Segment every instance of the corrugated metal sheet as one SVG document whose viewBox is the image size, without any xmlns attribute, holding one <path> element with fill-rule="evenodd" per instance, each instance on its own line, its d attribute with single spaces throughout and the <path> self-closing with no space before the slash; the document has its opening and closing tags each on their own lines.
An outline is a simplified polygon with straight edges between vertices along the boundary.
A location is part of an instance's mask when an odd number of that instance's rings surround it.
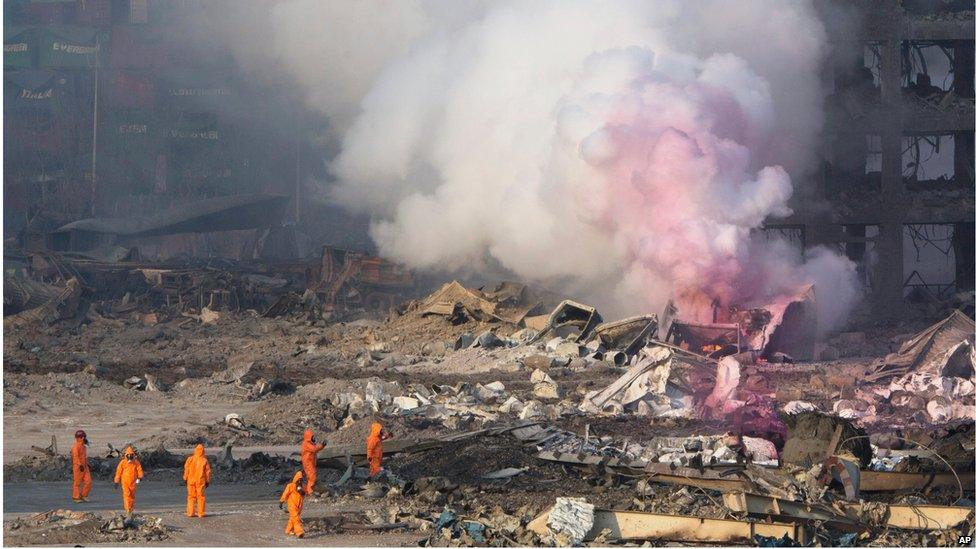
<svg viewBox="0 0 976 549">
<path fill-rule="evenodd" d="M 159 214 L 140 219 L 116 218 L 88 218 L 64 225 L 54 232 L 63 233 L 72 231 L 129 236 L 146 236 L 248 229 L 274 224 L 281 217 L 290 198 L 284 195 L 247 194 L 217 197 L 183 205 Z"/>
</svg>

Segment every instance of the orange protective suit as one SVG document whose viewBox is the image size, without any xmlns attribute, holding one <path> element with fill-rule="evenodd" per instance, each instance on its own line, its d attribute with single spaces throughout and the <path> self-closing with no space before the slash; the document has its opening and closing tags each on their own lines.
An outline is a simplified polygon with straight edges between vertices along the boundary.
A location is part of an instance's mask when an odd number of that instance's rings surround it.
<svg viewBox="0 0 976 549">
<path fill-rule="evenodd" d="M 285 530 L 286 535 L 295 535 L 298 537 L 303 537 L 305 532 L 301 520 L 301 516 L 305 494 L 298 486 L 299 481 L 303 479 L 303 472 L 299 471 L 294 475 L 293 479 L 285 488 L 280 498 L 280 503 L 287 503 L 289 515 L 289 520 Z"/>
<path fill-rule="evenodd" d="M 114 483 L 122 487 L 123 504 L 124 510 L 131 513 L 133 511 L 137 484 L 143 477 L 143 469 L 139 460 L 135 456 L 135 451 L 131 446 L 127 446 L 123 453 L 123 457 L 117 466 L 114 478 Z"/>
<path fill-rule="evenodd" d="M 369 475 L 372 477 L 379 473 L 381 469 L 381 462 L 383 453 L 382 440 L 382 425 L 375 421 L 371 426 L 371 430 L 366 443 L 366 452 L 369 465 Z"/>
<path fill-rule="evenodd" d="M 73 479 L 73 498 L 75 502 L 86 501 L 92 486 L 92 479 L 87 456 L 87 450 L 84 437 L 76 437 L 74 446 L 71 451 Z"/>
<path fill-rule="evenodd" d="M 198 517 L 202 518 L 205 514 L 205 491 L 211 481 L 211 467 L 205 455 L 204 447 L 201 443 L 195 447 L 194 453 L 185 460 L 183 478 L 187 488 L 187 507 L 186 516 L 191 517 L 194 513 L 194 503 L 196 503 Z"/>
<path fill-rule="evenodd" d="M 325 447 L 324 443 L 318 444 L 313 441 L 314 433 L 309 429 L 304 432 L 301 450 L 301 460 L 303 467 L 305 482 L 305 495 L 312 494 L 317 477 L 317 453 Z"/>
</svg>

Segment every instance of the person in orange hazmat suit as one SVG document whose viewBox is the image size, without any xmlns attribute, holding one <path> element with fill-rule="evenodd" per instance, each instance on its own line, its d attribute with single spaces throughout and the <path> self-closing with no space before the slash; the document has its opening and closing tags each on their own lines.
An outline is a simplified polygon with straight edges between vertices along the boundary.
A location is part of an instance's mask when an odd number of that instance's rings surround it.
<svg viewBox="0 0 976 549">
<path fill-rule="evenodd" d="M 376 476 L 382 469 L 381 464 L 383 452 L 382 442 L 390 437 L 379 422 L 375 422 L 371 424 L 371 429 L 366 444 L 366 452 L 369 465 L 369 473 L 370 477 Z"/>
<path fill-rule="evenodd" d="M 205 491 L 211 481 L 211 467 L 206 457 L 203 444 L 198 444 L 194 450 L 194 454 L 186 458 L 184 466 L 183 480 L 187 488 L 187 508 L 186 515 L 191 518 L 194 513 L 194 503 L 196 503 L 197 517 L 204 517 L 206 504 Z"/>
<path fill-rule="evenodd" d="M 300 538 L 304 537 L 305 532 L 301 520 L 301 515 L 303 507 L 304 499 L 306 493 L 302 471 L 297 471 L 292 480 L 285 488 L 279 500 L 279 509 L 283 508 L 286 503 L 288 507 L 289 519 L 285 531 L 286 535 L 294 535 Z"/>
<path fill-rule="evenodd" d="M 114 478 L 115 488 L 118 489 L 121 484 L 123 500 L 123 507 L 126 512 L 131 514 L 134 509 L 135 496 L 137 487 L 144 475 L 142 466 L 136 455 L 134 448 L 130 445 L 125 448 L 122 458 L 117 466 Z"/>
<path fill-rule="evenodd" d="M 324 443 L 318 444 L 315 440 L 313 431 L 307 428 L 304 432 L 301 450 L 301 460 L 304 474 L 305 494 L 310 496 L 313 492 L 317 476 L 317 454 L 325 447 Z"/>
<path fill-rule="evenodd" d="M 88 442 L 86 433 L 82 429 L 75 432 L 75 442 L 71 452 L 73 480 L 73 501 L 77 503 L 80 502 L 86 502 L 92 486 L 92 479 L 87 456 L 87 450 L 86 446 Z"/>
</svg>

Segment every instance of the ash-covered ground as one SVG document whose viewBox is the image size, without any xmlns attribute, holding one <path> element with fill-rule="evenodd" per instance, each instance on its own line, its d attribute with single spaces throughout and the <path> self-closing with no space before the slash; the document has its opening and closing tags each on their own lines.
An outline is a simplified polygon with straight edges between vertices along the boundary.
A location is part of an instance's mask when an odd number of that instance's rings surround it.
<svg viewBox="0 0 976 549">
<path fill-rule="evenodd" d="M 13 544 L 192 543 L 286 543 L 276 497 L 296 469 L 302 432 L 310 427 L 327 446 L 320 456 L 318 482 L 324 493 L 307 501 L 304 514 L 310 537 L 323 544 L 539 545 L 626 542 L 596 531 L 579 541 L 552 523 L 548 532 L 531 528 L 530 522 L 562 498 L 583 498 L 598 511 L 633 511 L 714 519 L 757 520 L 722 503 L 724 490 L 660 480 L 658 465 L 704 474 L 711 469 L 742 480 L 747 493 L 819 505 L 849 501 L 842 482 L 820 481 L 827 449 L 863 470 L 907 472 L 929 480 L 918 487 L 858 493 L 855 500 L 870 505 L 972 505 L 973 435 L 971 354 L 946 356 L 952 334 L 935 337 L 932 364 L 884 375 L 906 343 L 940 320 L 939 315 L 838 334 L 818 344 L 819 361 L 801 361 L 782 354 L 768 360 L 744 353 L 712 358 L 648 337 L 620 363 L 611 362 L 611 339 L 585 346 L 577 329 L 540 331 L 497 318 L 429 312 L 429 299 L 407 303 L 384 317 L 359 313 L 328 321 L 291 313 L 269 319 L 251 311 L 223 311 L 207 322 L 162 307 L 105 316 L 92 306 L 81 320 L 6 325 L 4 343 L 4 481 L 7 502 L 42 485 L 51 493 L 35 504 L 5 505 L 4 533 Z M 777 517 L 778 522 L 805 524 L 807 542 L 871 545 L 935 544 L 972 530 L 972 519 L 926 530 L 898 529 L 881 515 L 812 523 L 802 517 Z M 182 461 L 195 444 L 204 444 L 215 471 L 208 517 L 199 522 L 182 517 Z M 121 447 L 135 445 L 147 474 L 134 523 L 115 520 L 120 504 L 109 484 Z M 71 504 L 69 449 L 75 429 L 87 430 L 97 504 Z M 365 440 L 375 420 L 391 433 L 381 479 L 366 479 Z M 936 481 L 933 473 L 962 473 L 961 483 Z M 617 384 L 625 388 L 597 406 L 596 399 Z M 727 543 L 758 543 L 752 537 Z"/>
</svg>

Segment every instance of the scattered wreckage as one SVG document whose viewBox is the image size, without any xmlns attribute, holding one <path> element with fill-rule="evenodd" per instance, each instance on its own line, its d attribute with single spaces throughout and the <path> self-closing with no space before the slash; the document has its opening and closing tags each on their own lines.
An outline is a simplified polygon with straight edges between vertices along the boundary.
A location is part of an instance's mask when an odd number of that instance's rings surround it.
<svg viewBox="0 0 976 549">
<path fill-rule="evenodd" d="M 542 302 L 533 296 L 525 285 L 509 282 L 502 283 L 494 291 L 488 292 L 466 288 L 456 280 L 443 285 L 419 304 L 421 316 L 436 315 L 443 316 L 455 324 L 463 323 L 467 319 L 475 319 L 483 321 L 495 321 L 524 326 L 528 321 L 527 317 L 541 309 Z"/>
<path fill-rule="evenodd" d="M 550 509 L 533 516 L 451 507 L 462 490 L 454 481 L 424 477 L 404 481 L 393 466 L 385 483 L 365 483 L 361 442 L 330 445 L 319 454 L 319 465 L 333 470 L 337 493 L 376 501 L 420 493 L 437 502 L 437 509 L 395 513 L 387 521 L 365 521 L 359 516 L 322 519 L 322 529 L 393 530 L 422 524 L 431 531 L 424 544 L 497 545 L 564 544 L 655 541 L 738 544 L 871 542 L 894 532 L 949 535 L 972 530 L 972 445 L 959 422 L 973 418 L 973 321 L 958 312 L 907 340 L 901 349 L 836 385 L 771 388 L 762 381 L 810 368 L 790 362 L 812 356 L 811 338 L 816 338 L 812 287 L 770 306 L 731 310 L 710 324 L 683 322 L 674 309 L 605 323 L 596 308 L 567 299 L 545 314 L 544 303 L 523 285 L 507 283 L 492 289 L 469 289 L 454 280 L 424 299 L 396 307 L 390 319 L 411 316 L 452 326 L 450 340 L 426 342 L 416 357 L 401 361 L 391 343 L 371 336 L 358 338 L 360 369 L 406 373 L 421 363 L 433 368 L 446 356 L 512 361 L 511 378 L 424 384 L 370 378 L 357 387 L 331 391 L 306 418 L 342 432 L 376 416 L 413 425 L 434 426 L 449 434 L 417 440 L 393 438 L 384 445 L 386 453 L 399 459 L 433 454 L 491 438 L 511 438 L 531 459 L 478 472 L 475 483 L 537 483 L 550 495 L 554 478 L 539 478 L 538 468 L 586 478 L 589 483 L 633 492 L 635 504 L 626 510 L 556 493 Z M 168 302 L 180 308 L 179 322 L 220 326 L 222 311 L 249 303 L 239 292 L 202 297 L 181 289 L 200 287 L 200 279 L 286 289 L 276 276 L 137 268 L 134 277 L 158 289 L 175 289 Z M 243 350 L 205 378 L 205 383 L 243 392 L 250 399 L 272 401 L 294 393 L 295 385 L 264 372 Z M 46 318 L 70 314 L 64 303 L 93 291 L 75 278 L 76 284 L 50 288 L 25 283 L 10 298 L 28 312 L 50 304 Z M 318 295 L 342 280 L 346 292 L 357 268 L 332 267 L 326 284 L 271 304 L 269 316 L 324 309 Z M 206 435 L 226 435 L 224 463 L 234 464 L 229 440 L 263 440 L 268 426 L 245 412 L 226 414 Z M 630 438 L 605 427 L 619 421 L 658 427 L 688 426 L 710 434 Z M 140 313 L 146 327 L 160 322 L 139 308 L 154 299 L 130 292 L 129 297 L 92 305 L 108 314 Z M 642 498 L 664 493 L 707 500 L 709 507 L 680 511 L 648 507 Z M 136 392 L 173 390 L 150 373 L 126 377 L 121 383 Z M 256 453 L 247 459 L 275 474 L 273 458 Z M 589 368 L 606 374 L 578 385 L 570 381 Z M 907 430 L 912 425 L 928 426 L 928 438 Z M 301 350 L 310 356 L 319 344 L 314 339 Z"/>
<path fill-rule="evenodd" d="M 583 541 L 658 541 L 764 545 L 774 538 L 788 544 L 806 545 L 817 539 L 833 544 L 849 544 L 855 539 L 869 540 L 890 531 L 947 532 L 949 540 L 953 534 L 966 535 L 973 527 L 973 504 L 963 496 L 972 493 L 973 477 L 971 471 L 958 478 L 948 474 L 936 481 L 934 474 L 860 471 L 860 492 L 891 492 L 928 482 L 928 489 L 962 490 L 954 505 L 902 504 L 865 500 L 841 489 L 829 489 L 834 477 L 817 472 L 826 470 L 827 466 L 819 464 L 808 470 L 788 463 L 773 468 L 749 462 L 740 454 L 738 464 L 715 464 L 699 458 L 695 467 L 606 456 L 544 451 L 537 456 L 544 460 L 620 475 L 626 479 L 638 479 L 638 494 L 642 483 L 659 483 L 719 493 L 727 513 L 723 518 L 598 509 L 581 499 L 557 498 L 555 506 L 529 523 L 528 528 L 550 544 L 577 545 Z M 914 483 L 891 483 L 878 479 L 886 475 L 910 476 Z M 831 456 L 835 462 L 848 457 Z"/>
<path fill-rule="evenodd" d="M 297 262 L 290 265 L 242 262 L 223 264 L 221 268 L 177 262 L 157 263 L 94 260 L 67 253 L 27 252 L 23 257 L 24 267 L 6 278 L 4 297 L 5 320 L 15 326 L 41 322 L 47 325 L 62 321 L 84 322 L 91 304 L 93 313 L 108 318 L 139 314 L 147 326 L 156 325 L 168 317 L 181 316 L 207 324 L 217 322 L 223 312 L 245 312 L 249 308 L 266 317 L 297 316 L 317 320 L 357 310 L 388 310 L 412 291 L 413 280 L 410 274 L 394 264 L 358 252 L 342 251 L 347 267 L 337 269 L 334 257 L 340 250 L 326 246 L 322 251 L 322 261 Z"/>
<path fill-rule="evenodd" d="M 964 535 L 972 530 L 973 516 L 971 497 L 974 480 L 971 441 L 965 458 L 952 464 L 920 442 L 908 441 L 902 453 L 870 444 L 866 432 L 850 423 L 864 418 L 822 414 L 815 406 L 781 406 L 773 400 L 756 398 L 740 387 L 739 353 L 727 354 L 718 359 L 649 338 L 650 328 L 641 336 L 646 338 L 625 372 L 607 387 L 586 393 L 575 414 L 698 418 L 727 417 L 742 409 L 749 411 L 734 435 L 686 438 L 646 444 L 590 439 L 589 428 L 584 436 L 538 425 L 511 431 L 537 446 L 539 459 L 650 482 L 719 492 L 730 517 L 714 518 L 597 509 L 583 501 L 558 498 L 555 506 L 527 525 L 546 543 L 573 545 L 586 541 L 664 541 L 768 544 L 777 539 L 805 545 L 817 538 L 841 545 L 885 535 L 890 531 L 944 532 L 949 540 L 954 532 Z M 966 388 L 974 373 L 971 349 L 972 321 L 958 312 L 909 340 L 897 354 L 887 357 L 887 363 L 909 365 L 885 378 L 923 374 L 954 379 L 948 386 L 963 385 L 961 396 L 973 400 Z M 567 315 L 565 301 L 542 328 L 542 334 L 569 322 L 580 331 L 574 342 L 585 342 L 576 350 L 583 355 L 587 336 L 601 331 L 587 309 L 571 309 L 579 314 Z M 884 503 L 862 499 L 866 496 L 912 490 L 955 493 L 954 505 Z M 533 394 L 560 398 L 554 381 L 545 371 L 532 371 Z M 892 464 L 909 457 L 929 463 L 923 471 L 891 470 Z M 927 412 L 924 422 L 943 423 L 952 417 Z M 792 410 L 786 423 L 778 419 L 778 407 Z M 549 341 L 545 349 L 554 353 L 565 341 Z M 860 383 L 876 386 L 877 377 L 866 375 Z"/>
<path fill-rule="evenodd" d="M 163 541 L 170 537 L 170 529 L 163 524 L 162 518 L 142 515 L 127 516 L 118 515 L 107 520 L 97 514 L 63 509 L 57 509 L 13 520 L 5 525 L 5 537 L 7 542 L 14 545 L 24 545 L 42 538 L 46 544 L 107 543 L 135 543 L 140 544 Z"/>
</svg>

